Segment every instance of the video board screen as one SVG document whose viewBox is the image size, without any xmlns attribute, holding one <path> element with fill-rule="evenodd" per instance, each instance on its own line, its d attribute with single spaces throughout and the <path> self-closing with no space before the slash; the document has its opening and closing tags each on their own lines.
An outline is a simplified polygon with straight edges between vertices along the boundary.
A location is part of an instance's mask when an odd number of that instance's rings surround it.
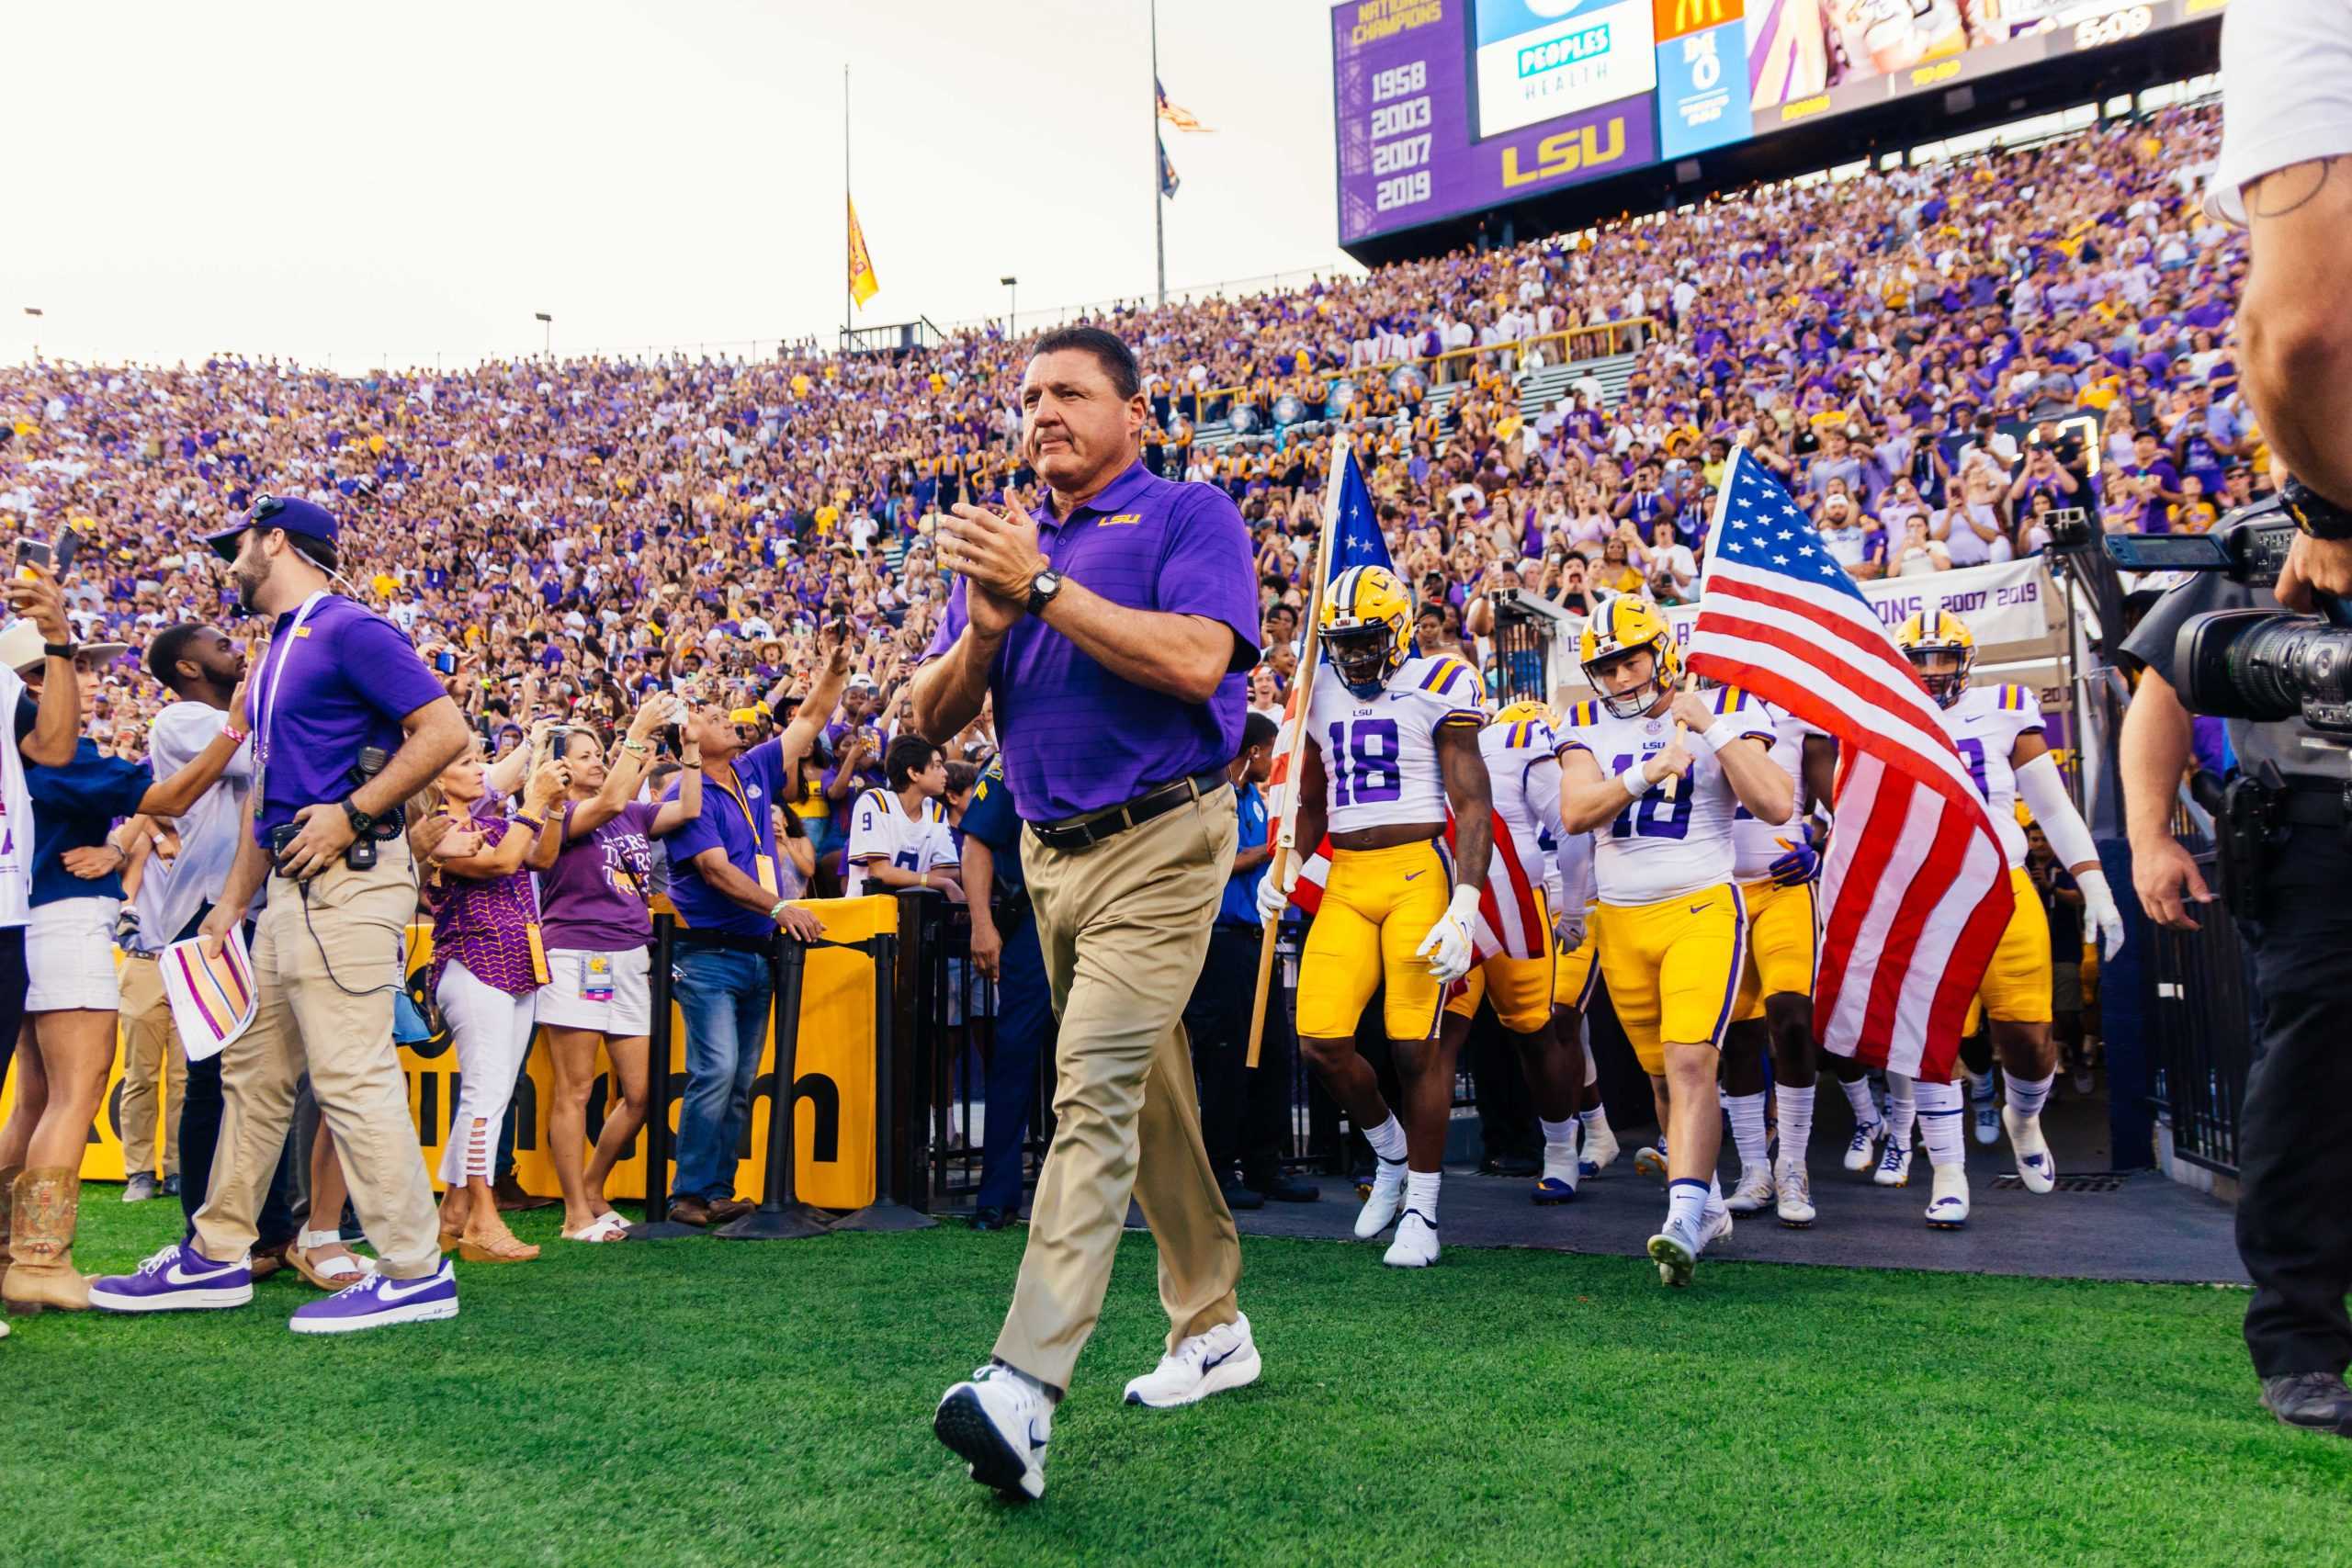
<svg viewBox="0 0 2352 1568">
<path fill-rule="evenodd" d="M 1344 244 L 1730 144 L 1855 109 L 2115 44 L 2221 12 L 2227 0 L 1348 0 L 1332 11 L 1340 243 Z"/>
</svg>

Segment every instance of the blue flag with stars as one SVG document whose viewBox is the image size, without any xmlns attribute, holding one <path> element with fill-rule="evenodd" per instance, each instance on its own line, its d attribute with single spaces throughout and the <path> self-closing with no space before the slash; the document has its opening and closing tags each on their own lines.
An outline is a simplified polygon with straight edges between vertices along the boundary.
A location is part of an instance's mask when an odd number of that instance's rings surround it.
<svg viewBox="0 0 2352 1568">
<path fill-rule="evenodd" d="M 1794 588 L 1843 592 L 1868 608 L 1868 600 L 1829 550 L 1825 537 L 1793 499 L 1744 448 L 1736 452 L 1726 479 L 1717 527 L 1709 542 L 1709 552 L 1719 563 L 1787 577 Z"/>
<path fill-rule="evenodd" d="M 1337 516 L 1333 525 L 1331 558 L 1326 565 L 1323 581 L 1326 586 L 1342 571 L 1360 566 L 1377 566 L 1394 571 L 1393 562 L 1352 446 L 1346 450 L 1336 499 Z"/>
</svg>

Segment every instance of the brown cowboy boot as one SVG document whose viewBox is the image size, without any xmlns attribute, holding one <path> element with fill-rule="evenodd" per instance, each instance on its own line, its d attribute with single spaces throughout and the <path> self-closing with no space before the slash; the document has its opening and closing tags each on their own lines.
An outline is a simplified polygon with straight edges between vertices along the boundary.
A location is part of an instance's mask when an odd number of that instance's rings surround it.
<svg viewBox="0 0 2352 1568">
<path fill-rule="evenodd" d="M 78 1172 L 62 1167 L 27 1169 L 15 1178 L 11 1268 L 0 1286 L 0 1296 L 10 1314 L 26 1314 L 51 1307 L 66 1310 L 89 1309 L 89 1280 L 71 1268 L 71 1247 L 78 1213 L 80 1181 Z"/>
</svg>

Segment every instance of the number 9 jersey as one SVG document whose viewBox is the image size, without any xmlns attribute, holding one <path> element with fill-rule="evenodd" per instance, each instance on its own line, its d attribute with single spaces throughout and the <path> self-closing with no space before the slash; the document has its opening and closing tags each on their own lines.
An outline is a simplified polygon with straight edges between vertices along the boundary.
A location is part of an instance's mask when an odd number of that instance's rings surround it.
<svg viewBox="0 0 2352 1568">
<path fill-rule="evenodd" d="M 1734 822 L 1739 803 L 1719 761 L 1692 735 L 1686 743 L 1693 757 L 1672 800 L 1657 784 L 1638 798 L 1630 798 L 1609 825 L 1594 830 L 1594 872 L 1600 903 L 1621 906 L 1647 905 L 1729 883 L 1735 869 Z M 1593 756 L 1603 776 L 1612 779 L 1668 747 L 1676 726 L 1671 716 L 1611 717 L 1598 702 L 1574 705 L 1560 730 L 1561 753 L 1582 750 Z M 1715 712 L 1770 749 L 1777 740 L 1771 718 L 1760 702 L 1727 686 L 1707 693 Z"/>
<path fill-rule="evenodd" d="M 1325 761 L 1328 830 L 1336 834 L 1397 823 L 1443 824 L 1448 818 L 1448 804 L 1434 739 L 1436 729 L 1449 724 L 1485 725 L 1477 676 L 1461 659 L 1442 656 L 1409 658 L 1379 694 L 1365 700 L 1353 695 L 1329 667 L 1317 672 L 1309 701 L 1309 731 Z"/>
<path fill-rule="evenodd" d="M 1989 810 L 2011 870 L 2022 868 L 2029 846 L 2016 816 L 2017 784 L 2011 760 L 2018 739 L 2026 733 L 2041 734 L 2046 725 L 2035 693 L 2022 685 L 2006 684 L 1968 686 L 1951 706 L 1939 709 L 1939 716 Z"/>
</svg>

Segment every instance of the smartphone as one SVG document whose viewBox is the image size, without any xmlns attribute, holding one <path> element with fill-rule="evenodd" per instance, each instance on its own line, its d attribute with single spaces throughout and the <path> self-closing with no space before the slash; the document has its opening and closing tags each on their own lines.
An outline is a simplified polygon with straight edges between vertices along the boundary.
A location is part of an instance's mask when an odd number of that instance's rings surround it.
<svg viewBox="0 0 2352 1568">
<path fill-rule="evenodd" d="M 55 573 L 61 577 L 69 570 L 80 546 L 82 536 L 79 531 L 69 526 L 60 534 L 52 547 Z"/>
<path fill-rule="evenodd" d="M 49 569 L 53 566 L 53 548 L 47 541 L 20 537 L 17 543 L 16 558 L 19 570 L 17 574 L 20 580 L 29 581 L 36 580 L 32 572 L 22 569 L 31 567 Z"/>
<path fill-rule="evenodd" d="M 456 671 L 457 664 L 456 657 L 452 651 L 445 649 L 435 655 L 434 665 L 436 671 L 444 674 L 452 674 Z"/>
</svg>

